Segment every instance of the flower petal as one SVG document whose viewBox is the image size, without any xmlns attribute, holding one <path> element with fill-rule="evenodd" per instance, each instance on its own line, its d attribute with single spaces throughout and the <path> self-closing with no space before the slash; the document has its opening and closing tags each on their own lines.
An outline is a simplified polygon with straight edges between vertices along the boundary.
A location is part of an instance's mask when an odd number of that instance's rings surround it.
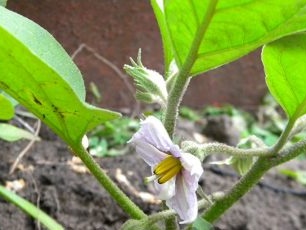
<svg viewBox="0 0 306 230">
<path fill-rule="evenodd" d="M 184 224 L 193 222 L 196 218 L 198 214 L 198 207 L 196 194 L 193 186 L 190 188 L 183 174 L 178 174 L 176 178 L 175 193 L 175 195 L 171 198 L 166 201 L 167 206 L 170 208 L 175 210 L 178 214 L 182 221 L 181 220 L 180 224 Z"/>
<path fill-rule="evenodd" d="M 196 157 L 193 155 L 189 153 L 182 153 L 181 156 L 180 160 L 185 170 L 189 171 L 190 175 L 195 175 L 199 178 L 202 175 L 203 171 L 202 165 L 200 160 Z"/>
<path fill-rule="evenodd" d="M 163 184 L 160 184 L 156 181 L 154 181 L 154 184 L 158 199 L 165 200 L 169 199 L 174 196 L 175 192 L 175 177 Z"/>
<path fill-rule="evenodd" d="M 141 127 L 138 132 L 136 132 L 130 141 L 131 142 L 132 142 L 139 139 L 145 141 L 154 146 L 161 151 L 166 152 L 164 153 L 170 152 L 176 157 L 180 157 L 180 150 L 178 146 L 172 143 L 171 139 L 170 138 L 161 121 L 153 116 L 148 116 L 145 120 L 141 122 Z"/>
<path fill-rule="evenodd" d="M 131 143 L 135 146 L 136 154 L 137 152 L 140 156 L 148 165 L 153 166 L 157 165 L 157 164 L 168 156 L 168 155 L 160 151 L 156 148 L 150 144 L 144 141 L 139 139 L 133 140 L 132 138 Z"/>
</svg>

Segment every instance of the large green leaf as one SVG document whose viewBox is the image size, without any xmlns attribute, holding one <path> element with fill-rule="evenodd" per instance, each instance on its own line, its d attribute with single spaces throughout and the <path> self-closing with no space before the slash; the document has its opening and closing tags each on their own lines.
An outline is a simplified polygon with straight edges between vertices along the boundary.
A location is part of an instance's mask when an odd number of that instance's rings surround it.
<svg viewBox="0 0 306 230">
<path fill-rule="evenodd" d="M 78 143 L 81 139 L 85 132 L 102 122 L 116 118 L 120 115 L 119 114 L 106 110 L 96 108 L 85 103 L 85 89 L 81 74 L 69 56 L 55 39 L 46 31 L 38 25 L 24 17 L 8 10 L 0 6 L 0 87 L 16 99 L 48 125 L 69 144 Z"/>
<path fill-rule="evenodd" d="M 152 4 L 158 21 L 161 26 L 165 56 L 165 66 L 168 66 L 173 57 L 180 69 L 188 59 L 193 59 L 194 62 L 189 75 L 195 75 L 237 59 L 246 54 L 267 43 L 286 35 L 305 30 L 306 26 L 306 0 L 219 0 L 215 10 L 211 17 L 205 17 L 209 3 L 217 0 L 194 0 L 190 1 L 172 0 L 152 0 Z M 212 19 L 203 37 L 198 37 L 208 19 Z M 197 47 L 197 52 L 191 57 L 189 56 L 191 47 Z"/>
<path fill-rule="evenodd" d="M 265 46 L 262 53 L 262 58 L 266 75 L 266 82 L 271 93 L 276 99 L 290 118 L 296 119 L 306 113 L 306 67 L 305 63 L 306 59 L 306 34 L 303 33 L 286 37 L 271 43 Z"/>
</svg>

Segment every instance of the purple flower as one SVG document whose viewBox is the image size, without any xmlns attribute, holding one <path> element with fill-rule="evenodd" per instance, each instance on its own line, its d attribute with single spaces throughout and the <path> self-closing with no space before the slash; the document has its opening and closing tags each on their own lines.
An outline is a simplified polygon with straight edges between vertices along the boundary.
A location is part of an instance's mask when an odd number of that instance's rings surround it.
<svg viewBox="0 0 306 230">
<path fill-rule="evenodd" d="M 183 224 L 193 222 L 196 218 L 198 213 L 198 209 L 196 192 L 199 179 L 203 172 L 200 160 L 191 154 L 182 152 L 179 147 L 172 142 L 168 134 L 160 120 L 152 116 L 150 116 L 141 122 L 141 127 L 138 132 L 136 132 L 130 141 L 135 147 L 136 151 L 152 169 L 152 176 L 147 178 L 147 181 L 154 181 L 154 185 L 158 198 L 166 201 L 168 207 L 175 210 L 182 220 L 179 224 Z"/>
</svg>

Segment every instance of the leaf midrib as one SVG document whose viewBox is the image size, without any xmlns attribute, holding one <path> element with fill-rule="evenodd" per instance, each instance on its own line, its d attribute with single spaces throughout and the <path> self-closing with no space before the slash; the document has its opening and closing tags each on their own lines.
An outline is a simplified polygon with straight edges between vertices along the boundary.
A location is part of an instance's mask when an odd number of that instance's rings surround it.
<svg viewBox="0 0 306 230">
<path fill-rule="evenodd" d="M 203 57 L 204 55 L 206 59 L 209 55 L 210 56 L 218 55 L 225 52 L 231 52 L 241 48 L 252 49 L 258 44 L 263 44 L 267 42 L 271 42 L 280 38 L 284 36 L 284 33 L 283 35 L 276 36 L 274 40 L 269 41 L 270 36 L 262 38 L 263 39 L 256 39 L 249 41 L 249 42 L 227 48 L 222 49 L 214 51 L 210 51 L 205 53 L 199 53 L 198 55 L 198 59 L 205 58 Z M 269 33 L 265 35 L 267 35 L 273 33 L 283 26 L 285 25 L 291 20 L 299 14 L 302 10 L 306 8 L 306 4 L 301 8 L 297 11 L 289 18 L 282 23 L 278 25 L 273 29 L 267 32 Z M 299 31 L 290 32 L 287 34 L 285 34 L 285 36 L 292 34 L 293 34 L 304 31 L 306 30 L 306 27 L 305 29 L 297 30 Z"/>
</svg>

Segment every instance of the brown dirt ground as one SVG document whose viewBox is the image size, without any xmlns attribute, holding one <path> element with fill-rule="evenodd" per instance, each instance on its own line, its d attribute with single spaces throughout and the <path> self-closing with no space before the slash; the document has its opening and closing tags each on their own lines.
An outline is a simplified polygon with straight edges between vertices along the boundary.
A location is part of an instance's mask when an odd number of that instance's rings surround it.
<svg viewBox="0 0 306 230">
<path fill-rule="evenodd" d="M 79 172 L 68 163 L 72 158 L 72 154 L 65 145 L 44 126 L 40 135 L 44 140 L 36 143 L 23 159 L 19 168 L 13 175 L 8 174 L 10 166 L 27 142 L 23 141 L 12 144 L 1 142 L 0 157 L 0 183 L 21 179 L 25 180 L 25 187 L 17 193 L 33 202 L 60 222 L 66 229 L 99 230 L 119 229 L 121 224 L 127 220 L 127 216 L 112 200 L 106 192 L 89 173 Z M 272 190 L 262 185 L 256 187 L 225 214 L 216 224 L 219 229 L 230 230 L 238 229 L 255 230 L 290 230 L 306 228 L 306 205 L 305 192 L 299 196 Z M 124 156 L 109 158 L 100 158 L 96 160 L 119 185 L 122 189 L 126 191 L 139 206 L 143 208 L 146 213 L 151 213 L 159 210 L 159 206 L 152 203 L 145 202 L 134 195 L 135 191 L 152 192 L 150 186 L 146 186 L 142 183 L 144 175 L 149 175 L 150 169 L 132 152 Z M 0 198 L 0 230 L 27 230 L 40 229 L 38 223 L 13 206 Z M 214 172 L 204 163 L 205 173 L 200 182 L 204 190 L 208 193 L 229 188 L 237 178 L 225 174 Z M 270 185 L 302 191 L 306 190 L 300 185 L 272 171 L 265 176 L 263 182 Z M 119 168 L 128 181 L 135 187 L 134 191 L 125 186 L 117 180 L 123 177 L 118 176 Z M 77 169 L 82 170 L 81 164 Z"/>
</svg>

